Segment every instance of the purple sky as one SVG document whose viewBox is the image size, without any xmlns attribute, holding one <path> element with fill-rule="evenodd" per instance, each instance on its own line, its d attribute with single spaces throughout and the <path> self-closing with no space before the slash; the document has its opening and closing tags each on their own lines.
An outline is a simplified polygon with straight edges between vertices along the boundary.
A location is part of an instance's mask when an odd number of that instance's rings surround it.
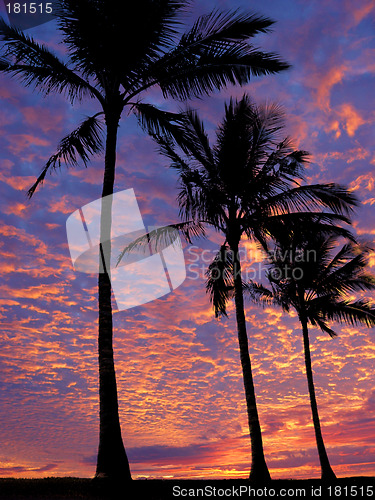
<svg viewBox="0 0 375 500">
<path fill-rule="evenodd" d="M 88 168 L 64 169 L 51 175 L 30 202 L 25 194 L 59 141 L 93 110 L 91 103 L 73 108 L 60 97 L 43 98 L 3 76 L 0 80 L 0 256 L 1 260 L 0 305 L 0 476 L 35 477 L 72 475 L 90 477 L 94 475 L 98 440 L 98 400 L 96 346 L 97 325 L 96 276 L 73 271 L 64 227 L 69 214 L 101 196 L 103 158 L 96 158 Z M 167 477 L 200 478 L 247 477 L 251 458 L 233 307 L 226 320 L 215 320 L 205 291 L 202 271 L 205 267 L 203 249 L 213 250 L 220 241 L 216 235 L 211 241 L 198 241 L 195 249 L 186 246 L 187 279 L 174 293 L 143 306 L 114 313 L 115 350 L 123 440 L 128 453 L 133 477 Z M 247 8 L 277 20 L 273 34 L 258 36 L 253 42 L 264 49 L 277 52 L 294 67 L 281 75 L 255 79 L 245 88 L 232 88 L 192 104 L 212 131 L 222 116 L 226 98 L 242 95 L 245 90 L 257 101 L 278 101 L 287 111 L 286 133 L 294 138 L 296 147 L 310 151 L 313 159 L 307 170 L 307 180 L 346 183 L 363 201 L 354 218 L 355 232 L 365 240 L 373 243 L 375 231 L 374 152 L 375 122 L 374 99 L 375 71 L 374 0 L 333 0 L 329 1 L 265 0 L 261 2 L 196 0 L 189 21 L 212 8 Z M 248 334 L 267 463 L 274 478 L 319 477 L 319 464 L 314 440 L 304 368 L 301 333 L 297 318 L 272 308 L 260 309 L 247 302 Z M 335 340 L 311 328 L 313 365 L 324 439 L 333 468 L 338 476 L 375 475 L 375 442 L 374 331 L 366 328 L 336 327 L 339 335 Z M 116 190 L 134 188 L 145 223 L 162 225 L 176 222 L 178 216 L 176 176 L 158 154 L 154 145 L 138 128 L 135 119 L 125 115 L 120 130 Z M 28 31 L 61 52 L 53 22 Z M 164 103 L 157 90 L 149 95 L 150 101 L 172 110 L 176 103 Z M 249 256 L 256 258 L 255 245 L 245 245 Z M 375 254 L 369 263 L 375 267 Z"/>
</svg>

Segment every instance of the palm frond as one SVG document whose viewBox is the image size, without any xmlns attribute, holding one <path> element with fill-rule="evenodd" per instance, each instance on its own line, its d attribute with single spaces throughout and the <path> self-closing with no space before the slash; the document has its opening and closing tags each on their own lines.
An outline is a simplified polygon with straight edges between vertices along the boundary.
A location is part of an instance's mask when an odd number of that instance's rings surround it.
<svg viewBox="0 0 375 500">
<path fill-rule="evenodd" d="M 349 243 L 344 244 L 334 257 L 332 259 L 326 267 L 324 271 L 324 276 L 328 275 L 331 271 L 344 264 L 350 259 L 354 257 L 353 252 L 353 246 L 352 242 L 347 242 Z"/>
<path fill-rule="evenodd" d="M 179 239 L 175 239 L 180 231 L 186 239 L 190 244 L 193 237 L 201 237 L 205 235 L 205 231 L 202 224 L 192 221 L 187 221 L 155 229 L 144 234 L 135 239 L 122 250 L 117 259 L 116 268 L 125 256 L 135 250 L 143 251 L 141 250 L 149 249 L 154 253 L 159 252 L 168 246 L 177 244 L 179 245 Z"/>
<path fill-rule="evenodd" d="M 375 326 L 375 307 L 368 301 L 362 300 L 352 301 L 344 300 L 334 303 L 327 303 L 321 307 L 321 312 L 322 316 L 327 319 L 336 321 L 340 323 L 346 323 L 355 326 L 363 323 L 366 327 L 371 327 Z"/>
<path fill-rule="evenodd" d="M 187 109 L 184 115 L 184 120 L 183 124 L 185 132 L 184 137 L 184 142 L 176 141 L 177 145 L 187 154 L 198 161 L 208 172 L 212 172 L 214 161 L 214 155 L 210 145 L 209 139 L 203 123 L 199 118 L 197 112 L 191 109 Z"/>
<path fill-rule="evenodd" d="M 63 162 L 68 166 L 76 166 L 81 160 L 86 167 L 90 157 L 103 151 L 104 146 L 102 138 L 103 132 L 103 124 L 97 117 L 103 113 L 99 113 L 89 117 L 80 124 L 78 128 L 62 139 L 55 154 L 51 156 L 34 184 L 28 191 L 28 197 L 31 198 L 40 184 L 42 184 L 48 172 L 60 167 Z"/>
<path fill-rule="evenodd" d="M 259 283 L 253 281 L 251 282 L 243 283 L 243 289 L 245 296 L 248 295 L 252 301 L 257 304 L 262 306 L 271 305 L 276 305 L 274 304 L 280 305 L 274 293 L 263 285 Z"/>
<path fill-rule="evenodd" d="M 271 73 L 275 73 L 289 68 L 288 64 L 280 60 L 276 54 L 261 52 L 244 41 L 260 32 L 267 32 L 273 21 L 267 18 L 246 13 L 242 14 L 238 12 L 220 12 L 216 10 L 210 14 L 200 17 L 190 30 L 182 36 L 176 48 L 168 52 L 147 68 L 147 77 L 139 80 L 139 84 L 133 90 L 131 95 L 135 95 L 148 87 L 158 84 L 162 90 L 164 95 L 185 101 L 189 97 L 197 96 L 221 89 L 231 83 L 243 84 L 248 82 L 251 75 L 256 76 Z"/>
<path fill-rule="evenodd" d="M 359 201 L 353 192 L 351 192 L 344 186 L 333 183 L 326 184 L 322 184 L 311 187 L 314 195 L 322 204 L 330 209 L 335 213 L 349 214 L 352 212 L 353 208 L 359 205 Z"/>
<path fill-rule="evenodd" d="M 326 207 L 333 211 L 336 214 L 349 214 L 358 203 L 357 198 L 344 187 L 333 183 L 324 184 L 302 185 L 282 192 L 265 200 L 262 204 L 263 209 L 271 210 L 275 213 L 279 212 L 288 212 L 291 210 L 302 210 Z"/>
<path fill-rule="evenodd" d="M 243 85 L 249 82 L 252 76 L 258 76 L 277 73 L 290 67 L 285 63 L 281 63 L 276 53 L 264 53 L 258 50 L 250 49 L 246 43 L 221 48 L 217 51 L 213 49 L 208 49 L 198 57 L 191 57 L 191 59 L 185 59 L 183 65 L 181 60 L 169 67 L 161 68 L 159 73 L 155 73 L 155 80 L 161 88 L 164 96 L 183 101 L 203 95 L 208 95 L 215 91 L 225 88 L 229 85 Z"/>
<path fill-rule="evenodd" d="M 282 178 L 290 180 L 295 182 L 295 178 L 301 179 L 305 178 L 303 176 L 305 164 L 309 162 L 310 152 L 303 150 L 294 150 L 288 154 L 281 157 L 276 164 L 276 166 L 274 161 L 274 167 L 278 166 L 278 171 Z"/>
<path fill-rule="evenodd" d="M 0 57 L 0 71 L 5 71 L 11 66 L 11 62 L 5 58 L 4 57 Z"/>
<path fill-rule="evenodd" d="M 258 174 L 262 181 L 265 175 L 269 175 L 270 171 L 279 173 L 282 177 L 293 181 L 296 177 L 301 180 L 303 179 L 303 170 L 305 165 L 308 161 L 310 155 L 309 152 L 302 150 L 293 150 L 291 139 L 289 137 L 285 137 L 282 141 L 277 144 L 275 149 L 268 156 L 262 168 Z"/>
<path fill-rule="evenodd" d="M 164 111 L 157 108 L 157 107 L 150 104 L 138 102 L 131 105 L 143 130 L 153 137 L 165 137 L 183 142 L 184 129 L 183 128 L 183 113 L 176 113 Z"/>
<path fill-rule="evenodd" d="M 34 41 L 33 38 L 23 32 L 14 26 L 9 26 L 4 20 L 0 19 L 0 38 L 3 43 L 3 48 L 5 56 L 0 66 L 0 70 L 20 79 L 27 86 L 31 86 L 45 95 L 55 92 L 66 94 L 72 103 L 77 99 L 82 99 L 85 95 L 94 96 L 101 102 L 104 100 L 98 91 L 71 69 L 45 46 Z"/>
<path fill-rule="evenodd" d="M 332 338 L 336 337 L 338 335 L 337 334 L 334 330 L 330 328 L 322 318 L 313 316 L 311 319 L 309 316 L 309 320 L 313 326 L 318 326 L 323 332 L 328 333 L 328 335 Z"/>
<path fill-rule="evenodd" d="M 270 26 L 274 25 L 274 21 L 269 18 L 249 13 L 240 12 L 239 9 L 230 11 L 220 11 L 217 8 L 210 13 L 200 16 L 190 30 L 181 37 L 180 45 L 189 48 L 195 44 L 205 44 L 210 47 L 212 43 L 222 44 L 225 43 L 243 41 L 254 36 L 259 33 L 266 33 L 270 31 Z"/>
<path fill-rule="evenodd" d="M 343 223 L 350 224 L 350 219 L 344 215 L 340 214 L 335 214 L 327 212 L 301 211 L 296 212 L 292 212 L 275 215 L 269 215 L 269 220 L 274 224 L 285 225 L 285 229 L 290 229 L 290 236 L 301 231 L 298 230 L 308 224 L 313 224 L 313 232 L 321 227 L 320 224 L 323 224 L 322 229 L 326 227 L 323 223 L 327 223 L 328 228 L 330 224 L 332 227 L 332 234 L 336 234 L 336 229 L 337 229 L 340 235 L 342 228 L 335 228 L 333 225 L 339 223 Z M 326 235 L 323 230 L 321 234 Z M 346 236 L 345 231 L 342 235 Z"/>
<path fill-rule="evenodd" d="M 298 237 L 301 232 L 301 228 L 308 228 L 312 232 L 318 232 L 328 237 L 331 235 L 338 237 L 340 236 L 355 241 L 355 238 L 351 231 L 336 224 L 345 223 L 350 223 L 349 219 L 342 215 L 320 212 L 295 212 L 278 215 L 268 215 L 266 218 L 262 217 L 262 212 L 257 210 L 250 213 L 244 213 L 242 217 L 241 223 L 244 230 L 249 237 L 253 234 L 262 234 L 265 241 L 268 236 L 277 241 L 283 246 L 287 246 L 293 244 L 293 238 Z"/>
<path fill-rule="evenodd" d="M 327 271 L 327 267 L 317 278 L 317 291 L 326 290 L 337 291 L 337 293 L 346 293 L 359 291 L 374 290 L 375 288 L 375 278 L 372 276 L 364 272 L 367 262 L 366 254 L 362 252 L 355 256 L 352 256 L 344 263 L 339 267 L 336 262 L 336 266 L 330 266 L 330 271 Z"/>
<path fill-rule="evenodd" d="M 152 137 L 157 144 L 158 144 L 160 153 L 171 160 L 170 167 L 175 169 L 179 172 L 184 173 L 189 173 L 193 171 L 193 170 L 184 158 L 177 152 L 172 139 L 168 137 L 159 135 L 153 135 Z"/>
</svg>

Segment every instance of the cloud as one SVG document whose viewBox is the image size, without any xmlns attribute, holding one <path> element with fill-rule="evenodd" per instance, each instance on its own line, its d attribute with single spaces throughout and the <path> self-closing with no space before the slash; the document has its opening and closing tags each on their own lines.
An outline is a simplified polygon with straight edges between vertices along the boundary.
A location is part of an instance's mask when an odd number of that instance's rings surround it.
<svg viewBox="0 0 375 500">
<path fill-rule="evenodd" d="M 350 137 L 353 137 L 360 126 L 365 124 L 367 122 L 360 115 L 358 111 L 356 111 L 352 105 L 348 103 L 344 103 L 337 108 L 337 113 L 340 118 L 344 124 L 343 126 Z"/>
<path fill-rule="evenodd" d="M 368 0 L 360 4 L 353 5 L 352 3 L 347 0 L 346 3 L 347 7 L 349 7 L 350 14 L 353 20 L 353 26 L 357 25 L 364 19 L 370 15 L 370 14 L 375 12 L 375 8 L 372 0 Z"/>
<path fill-rule="evenodd" d="M 29 134 L 16 134 L 7 136 L 7 140 L 10 144 L 9 149 L 13 155 L 18 156 L 18 155 L 32 146 L 49 146 L 50 142 L 37 136 Z"/>
<path fill-rule="evenodd" d="M 0 172 L 0 180 L 14 189 L 20 191 L 24 191 L 29 188 L 31 187 L 31 186 L 35 181 L 35 177 L 31 176 L 12 176 L 8 175 L 3 172 Z"/>
<path fill-rule="evenodd" d="M 0 474 L 5 476 L 12 475 L 10 476 L 16 475 L 20 476 L 20 475 L 24 476 L 24 474 L 37 473 L 42 473 L 51 471 L 57 468 L 59 464 L 51 463 L 53 464 L 48 464 L 42 467 L 34 468 L 35 467 L 17 466 L 8 466 L 2 467 L 0 464 Z"/>
<path fill-rule="evenodd" d="M 373 191 L 374 189 L 375 177 L 373 173 L 369 172 L 361 175 L 351 182 L 349 186 L 351 190 L 355 191 L 364 189 L 368 191 Z"/>
<path fill-rule="evenodd" d="M 34 106 L 30 107 L 26 107 L 22 110 L 25 122 L 32 127 L 37 126 L 44 134 L 48 134 L 52 131 L 61 132 L 62 127 L 61 123 L 63 119 L 63 115 L 59 113 L 48 108 L 44 108 L 40 106 Z M 42 145 L 47 145 L 43 143 Z"/>
</svg>

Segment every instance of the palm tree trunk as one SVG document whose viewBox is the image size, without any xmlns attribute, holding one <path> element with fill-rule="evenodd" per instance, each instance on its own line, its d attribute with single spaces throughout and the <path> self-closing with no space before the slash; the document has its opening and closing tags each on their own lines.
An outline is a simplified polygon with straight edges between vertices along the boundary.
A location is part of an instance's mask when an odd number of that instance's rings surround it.
<svg viewBox="0 0 375 500">
<path fill-rule="evenodd" d="M 99 375 L 100 421 L 99 443 L 96 473 L 95 477 L 122 480 L 131 480 L 129 464 L 122 439 L 119 417 L 116 379 L 113 352 L 113 335 L 110 274 L 111 236 L 111 213 L 112 201 L 102 200 L 101 223 L 100 233 L 102 242 L 100 246 L 101 262 L 104 272 L 100 273 L 98 282 L 99 302 L 99 332 L 98 341 Z M 105 161 L 105 167 L 102 198 L 113 194 L 116 157 L 117 131 L 120 117 L 119 113 L 106 113 L 106 119 L 107 131 Z"/>
<path fill-rule="evenodd" d="M 317 446 L 321 468 L 321 479 L 325 481 L 331 481 L 337 479 L 331 467 L 323 440 L 320 423 L 313 379 L 313 374 L 312 370 L 310 348 L 307 321 L 304 315 L 300 313 L 300 320 L 302 325 L 306 371 L 311 405 L 312 415 L 315 432 Z"/>
<path fill-rule="evenodd" d="M 265 459 L 264 454 L 260 423 L 257 408 L 251 365 L 249 351 L 244 308 L 241 269 L 241 265 L 238 250 L 238 243 L 230 246 L 233 253 L 233 269 L 235 293 L 235 304 L 239 346 L 240 350 L 240 357 L 242 369 L 246 400 L 251 446 L 251 453 L 252 459 L 250 473 L 250 480 L 256 482 L 262 483 L 270 481 L 271 479 Z"/>
</svg>

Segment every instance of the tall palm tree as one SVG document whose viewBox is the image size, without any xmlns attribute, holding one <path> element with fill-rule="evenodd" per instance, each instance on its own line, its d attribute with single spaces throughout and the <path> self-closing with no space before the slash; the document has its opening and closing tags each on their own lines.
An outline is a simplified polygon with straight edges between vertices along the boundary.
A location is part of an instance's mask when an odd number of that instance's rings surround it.
<svg viewBox="0 0 375 500">
<path fill-rule="evenodd" d="M 286 312 L 293 308 L 297 312 L 302 328 L 306 372 L 315 434 L 321 469 L 321 480 L 331 481 L 336 478 L 330 464 L 323 440 L 315 392 L 311 359 L 308 325 L 316 326 L 333 337 L 337 335 L 329 325 L 330 320 L 352 325 L 361 324 L 371 327 L 375 325 L 375 307 L 369 302 L 363 299 L 351 300 L 346 297 L 349 293 L 375 289 L 375 278 L 365 272 L 369 248 L 357 245 L 352 241 L 346 243 L 339 249 L 338 244 L 338 235 L 313 230 L 308 230 L 295 227 L 287 231 L 285 226 L 283 233 L 279 235 L 275 248 L 269 255 L 268 279 L 272 289 L 253 283 L 247 287 L 253 298 L 263 301 L 271 301 L 282 306 Z"/>
<path fill-rule="evenodd" d="M 55 15 L 67 53 L 66 61 L 59 58 L 47 47 L 38 43 L 30 36 L 0 20 L 0 39 L 2 43 L 0 70 L 18 79 L 27 87 L 31 87 L 45 95 L 55 92 L 64 94 L 73 104 L 86 98 L 94 100 L 98 106 L 98 112 L 84 120 L 76 129 L 62 140 L 56 153 L 51 156 L 34 184 L 28 192 L 30 198 L 49 172 L 64 164 L 75 165 L 80 161 L 86 165 L 92 155 L 105 151 L 105 161 L 102 198 L 113 194 L 115 175 L 117 134 L 121 116 L 126 108 L 136 114 L 142 126 L 154 133 L 177 134 L 178 115 L 160 110 L 142 100 L 149 89 L 159 86 L 164 97 L 185 101 L 193 96 L 207 95 L 230 84 L 245 84 L 254 76 L 276 73 L 290 67 L 275 54 L 260 52 L 247 41 L 258 33 L 268 32 L 273 20 L 246 12 L 231 11 L 221 12 L 217 10 L 198 18 L 188 31 L 180 36 L 181 15 L 189 4 L 188 0 L 138 0 L 134 2 L 121 2 L 113 0 L 61 0 L 56 3 Z M 129 467 L 121 436 L 112 343 L 112 318 L 110 272 L 104 267 L 111 252 L 111 216 L 108 204 L 101 217 L 101 255 L 105 272 L 99 275 L 99 332 L 100 434 L 96 476 L 131 478 Z"/>
<path fill-rule="evenodd" d="M 180 183 L 179 201 L 182 220 L 190 224 L 194 221 L 205 226 L 210 226 L 224 235 L 225 240 L 219 254 L 210 268 L 207 286 L 217 315 L 226 314 L 226 305 L 232 290 L 234 295 L 239 348 L 246 399 L 252 457 L 250 475 L 250 480 L 267 481 L 271 478 L 264 457 L 261 430 L 257 409 L 249 351 L 243 297 L 241 261 L 238 249 L 242 236 L 259 241 L 266 249 L 268 234 L 289 216 L 296 221 L 306 220 L 323 225 L 337 221 L 347 220 L 343 213 L 348 212 L 356 199 L 345 189 L 335 184 L 315 185 L 303 185 L 299 182 L 308 154 L 304 151 L 293 150 L 289 139 L 280 140 L 279 133 L 283 125 L 283 114 L 277 105 L 255 106 L 246 94 L 240 101 L 232 101 L 226 106 L 224 119 L 216 131 L 216 144 L 211 146 L 203 124 L 194 111 L 188 111 L 184 118 L 185 141 L 180 142 L 161 137 L 155 137 L 163 154 L 172 161 L 171 166 L 178 171 Z M 330 207 L 335 213 L 309 213 L 312 207 Z M 288 215 L 294 208 L 301 212 Z"/>
</svg>

